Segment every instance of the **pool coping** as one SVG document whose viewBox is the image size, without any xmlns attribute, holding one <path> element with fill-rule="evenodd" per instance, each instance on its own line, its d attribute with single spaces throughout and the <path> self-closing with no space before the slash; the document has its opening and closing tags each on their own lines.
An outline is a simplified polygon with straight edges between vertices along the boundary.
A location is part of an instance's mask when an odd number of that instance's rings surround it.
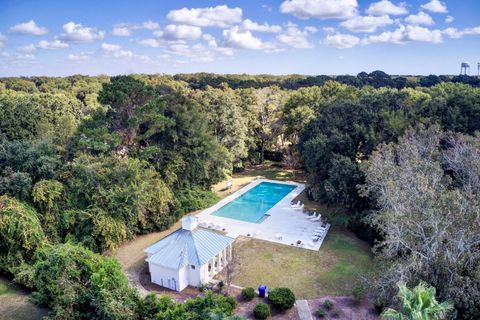
<svg viewBox="0 0 480 320">
<path fill-rule="evenodd" d="M 309 216 L 304 213 L 303 209 L 293 208 L 290 206 L 292 201 L 306 189 L 304 184 L 291 181 L 280 181 L 268 179 L 256 179 L 223 199 L 211 207 L 203 210 L 196 215 L 199 219 L 199 227 L 220 231 L 233 238 L 244 236 L 310 250 L 319 250 L 330 228 L 330 224 L 327 224 L 324 234 L 318 241 L 312 241 L 313 234 L 319 226 L 319 221 L 314 222 L 310 221 Z M 292 185 L 297 186 L 281 199 L 271 208 L 265 214 L 269 216 L 262 223 L 244 221 L 231 218 L 212 215 L 212 213 L 250 190 L 262 182 L 267 182 Z M 297 244 L 297 240 L 301 240 L 301 245 Z"/>
<path fill-rule="evenodd" d="M 299 183 L 287 181 L 279 181 L 267 179 L 256 179 L 223 199 L 217 203 L 213 206 L 204 210 L 199 214 L 206 215 L 211 215 L 217 217 L 225 218 L 237 221 L 240 221 L 248 223 L 257 224 L 263 223 L 269 217 L 265 218 L 263 216 L 270 216 L 269 212 L 273 210 L 280 202 L 291 195 L 295 198 L 297 196 L 305 189 L 304 185 Z M 263 182 L 288 185 L 296 187 L 276 202 L 272 207 L 268 209 L 260 219 L 263 219 L 262 222 L 254 222 L 222 216 L 213 215 L 213 213 L 226 205 L 240 197 Z M 301 187 L 301 191 L 294 192 Z"/>
</svg>

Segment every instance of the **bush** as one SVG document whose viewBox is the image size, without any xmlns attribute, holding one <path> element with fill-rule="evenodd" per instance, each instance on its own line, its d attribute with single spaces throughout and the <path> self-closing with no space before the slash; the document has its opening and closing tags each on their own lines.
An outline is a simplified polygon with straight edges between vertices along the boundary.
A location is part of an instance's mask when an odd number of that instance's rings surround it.
<svg viewBox="0 0 480 320">
<path fill-rule="evenodd" d="M 181 189 L 176 193 L 177 203 L 177 208 L 181 215 L 198 210 L 207 208 L 219 201 L 219 197 L 215 193 L 211 191 L 206 191 L 201 189 L 197 187 L 190 189 Z"/>
<path fill-rule="evenodd" d="M 255 319 L 267 319 L 271 314 L 270 307 L 265 303 L 261 302 L 256 304 L 253 311 Z"/>
<path fill-rule="evenodd" d="M 22 264 L 31 262 L 37 250 L 43 246 L 45 241 L 45 237 L 37 212 L 30 206 L 14 198 L 7 195 L 0 196 L 0 272 L 8 272 L 14 274 L 18 274 L 18 269 Z"/>
<path fill-rule="evenodd" d="M 366 293 L 365 287 L 361 285 L 356 285 L 352 290 L 352 295 L 357 302 L 361 301 L 365 297 Z"/>
<path fill-rule="evenodd" d="M 326 312 L 322 309 L 318 309 L 315 313 L 315 316 L 319 318 L 324 318 L 326 316 Z"/>
<path fill-rule="evenodd" d="M 247 288 L 242 289 L 241 294 L 242 298 L 247 301 L 251 301 L 255 296 L 255 290 L 253 288 L 249 287 Z"/>
<path fill-rule="evenodd" d="M 283 311 L 287 310 L 293 307 L 293 306 L 295 302 L 295 297 L 292 291 L 288 288 L 276 288 L 272 290 L 269 293 L 268 297 L 274 306 Z"/>
<path fill-rule="evenodd" d="M 333 302 L 327 299 L 327 300 L 324 301 L 323 306 L 326 310 L 330 310 L 332 309 L 334 305 Z"/>
</svg>

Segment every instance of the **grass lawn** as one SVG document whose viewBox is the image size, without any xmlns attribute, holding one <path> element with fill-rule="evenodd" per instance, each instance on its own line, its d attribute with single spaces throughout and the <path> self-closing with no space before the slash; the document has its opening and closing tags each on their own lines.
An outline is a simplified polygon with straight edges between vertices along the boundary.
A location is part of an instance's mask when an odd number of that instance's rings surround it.
<svg viewBox="0 0 480 320">
<path fill-rule="evenodd" d="M 18 286 L 12 283 L 8 280 L 6 278 L 0 277 L 0 320 L 37 320 L 42 318 L 48 314 L 48 310 L 38 307 L 29 301 L 27 292 Z"/>
<path fill-rule="evenodd" d="M 359 275 L 365 275 L 374 268 L 369 246 L 349 232 L 333 227 L 329 232 L 322 246 L 319 251 L 313 251 L 250 238 L 238 238 L 234 248 L 235 262 L 234 273 L 232 283 L 244 287 L 256 287 L 260 284 L 265 284 L 270 287 L 290 287 L 299 299 L 310 299 L 327 295 L 350 295 L 353 287 L 359 283 Z"/>
</svg>

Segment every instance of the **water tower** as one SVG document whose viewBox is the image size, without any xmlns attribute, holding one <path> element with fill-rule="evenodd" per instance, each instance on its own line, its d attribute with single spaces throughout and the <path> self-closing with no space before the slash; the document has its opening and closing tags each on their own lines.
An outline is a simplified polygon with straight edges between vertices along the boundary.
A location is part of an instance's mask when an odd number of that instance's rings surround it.
<svg viewBox="0 0 480 320">
<path fill-rule="evenodd" d="M 461 70 L 460 75 L 467 75 L 467 69 L 468 71 L 468 76 L 470 73 L 470 63 L 468 62 L 462 62 L 461 65 Z"/>
</svg>

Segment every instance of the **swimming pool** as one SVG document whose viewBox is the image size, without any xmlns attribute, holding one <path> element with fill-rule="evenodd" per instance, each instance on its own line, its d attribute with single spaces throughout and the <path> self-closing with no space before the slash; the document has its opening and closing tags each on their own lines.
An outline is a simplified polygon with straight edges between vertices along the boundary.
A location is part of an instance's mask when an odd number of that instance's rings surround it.
<svg viewBox="0 0 480 320">
<path fill-rule="evenodd" d="M 297 186 L 292 185 L 268 182 L 262 182 L 240 196 L 212 213 L 211 214 L 215 216 L 224 217 L 248 222 L 261 223 L 267 216 L 264 214 L 269 210 Z"/>
</svg>

